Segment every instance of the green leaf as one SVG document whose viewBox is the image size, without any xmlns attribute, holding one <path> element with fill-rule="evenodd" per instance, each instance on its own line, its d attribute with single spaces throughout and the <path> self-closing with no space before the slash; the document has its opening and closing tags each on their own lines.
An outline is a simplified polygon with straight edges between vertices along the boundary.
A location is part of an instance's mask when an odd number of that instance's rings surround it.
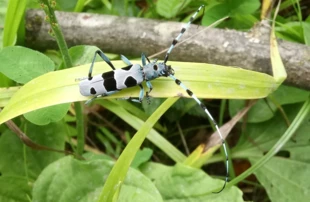
<svg viewBox="0 0 310 202">
<path fill-rule="evenodd" d="M 308 96 L 309 96 L 310 92 L 302 89 L 290 86 L 281 85 L 277 90 L 270 95 L 271 96 L 280 104 L 282 105 L 287 104 L 292 104 L 302 102 L 306 100 L 307 100 Z"/>
<path fill-rule="evenodd" d="M 201 63 L 170 62 L 176 72 L 175 76 L 191 89 L 195 93 L 197 97 L 204 98 L 244 98 L 249 99 L 265 97 L 273 91 L 276 86 L 274 78 L 266 74 L 246 70 L 242 69 Z M 50 72 L 32 80 L 25 85 L 17 92 L 14 95 L 0 114 L 0 124 L 17 116 L 37 109 L 53 105 L 64 103 L 86 100 L 91 98 L 80 95 L 78 84 L 80 83 L 75 79 L 87 76 L 89 65 L 84 65 L 77 67 L 54 72 Z M 172 79 L 164 77 L 152 81 L 153 89 L 151 96 L 156 97 L 170 97 L 181 96 L 188 97 L 187 93 L 175 83 Z M 134 97 L 139 95 L 139 87 L 132 87 L 134 88 L 125 89 L 120 92 L 104 98 L 113 98 Z M 104 61 L 95 64 L 93 75 L 99 74 L 110 70 Z M 112 61 L 116 67 L 120 67 L 124 66 L 123 61 Z M 141 61 L 132 61 L 132 63 L 138 63 Z"/>
<path fill-rule="evenodd" d="M 31 185 L 26 178 L 22 178 L 17 176 L 0 176 L 0 201 L 5 202 L 30 202 L 27 198 L 28 195 L 30 199 L 31 193 Z"/>
<path fill-rule="evenodd" d="M 144 140 L 160 117 L 170 108 L 172 104 L 176 102 L 177 98 L 168 98 L 148 119 L 137 132 L 133 137 L 126 147 L 113 168 L 105 184 L 98 200 L 98 202 L 113 201 L 118 198 L 118 193 L 120 189 L 130 165 Z"/>
<path fill-rule="evenodd" d="M 220 194 L 214 194 L 213 192 L 217 188 L 223 186 L 224 181 L 212 178 L 199 169 L 193 168 L 182 164 L 178 164 L 172 167 L 165 166 L 160 164 L 148 163 L 143 165 L 141 169 L 144 174 L 152 179 L 158 189 L 164 200 L 164 201 L 175 202 L 202 201 L 223 202 L 227 201 L 232 202 L 243 201 L 242 196 L 242 192 L 236 187 L 227 188 L 223 190 Z"/>
<path fill-rule="evenodd" d="M 27 176 L 31 179 L 34 180 L 44 168 L 47 165 L 63 156 L 63 154 L 47 151 L 38 151 L 23 145 L 19 138 L 12 132 L 8 130 L 2 134 L 0 140 L 0 170 L 3 176 L 11 175 L 22 176 Z M 42 145 L 57 149 L 64 149 L 65 129 L 62 123 L 55 123 L 44 126 L 37 126 L 27 122 L 26 127 L 27 129 L 25 133 L 35 142 Z"/>
<path fill-rule="evenodd" d="M 25 10 L 26 6 L 27 0 L 9 0 L 8 3 L 7 11 L 5 19 L 4 29 L 3 36 L 3 45 L 4 47 L 11 46 L 15 44 L 18 28 L 21 21 L 24 15 Z M 0 59 L 1 62 L 3 60 L 1 59 Z"/>
<path fill-rule="evenodd" d="M 13 96 L 20 87 L 10 87 L 8 88 L 0 88 L 0 106 L 5 106 L 10 98 Z"/>
<path fill-rule="evenodd" d="M 256 104 L 249 110 L 247 117 L 246 122 L 251 123 L 257 123 L 266 121 L 270 119 L 274 116 L 274 111 L 276 111 L 276 106 L 270 102 L 267 104 L 265 100 L 261 99 L 262 100 L 258 100 Z M 236 114 L 243 108 L 244 108 L 246 101 L 244 100 L 229 100 L 229 110 L 230 114 L 232 117 Z"/>
<path fill-rule="evenodd" d="M 0 75 L 0 87 L 6 87 L 13 86 L 14 85 L 14 81 L 11 80 L 3 74 L 1 72 Z"/>
<path fill-rule="evenodd" d="M 71 157 L 65 157 L 51 164 L 43 171 L 34 185 L 33 190 L 33 202 L 42 202 L 40 201 L 49 202 L 92 202 L 96 201 L 103 185 L 113 165 L 113 161 L 104 160 L 100 159 L 88 161 L 80 161 L 76 160 Z M 142 201 L 159 202 L 163 200 L 152 182 L 142 174 L 134 169 L 129 169 L 128 175 L 120 192 L 119 202 L 131 201 L 144 202 Z"/>
<path fill-rule="evenodd" d="M 136 154 L 135 159 L 134 157 L 132 164 L 131 162 L 131 167 L 136 168 L 137 168 L 142 164 L 150 160 L 151 157 L 153 153 L 153 150 L 152 150 L 148 148 L 143 148 L 143 149 L 138 151 Z"/>
<path fill-rule="evenodd" d="M 57 4 L 56 2 L 57 10 L 66 11 L 72 12 L 73 11 L 75 6 L 77 2 L 77 0 L 68 0 L 64 1 L 60 0 L 56 0 Z"/>
<path fill-rule="evenodd" d="M 156 4 L 156 10 L 158 14 L 164 17 L 169 19 L 170 18 L 175 17 L 178 13 L 180 11 L 181 7 L 184 7 L 183 3 L 185 5 L 191 1 L 186 0 L 184 3 L 184 1 L 174 0 L 168 0 L 170 1 L 162 0 L 158 0 Z"/>
<path fill-rule="evenodd" d="M 281 105 L 299 103 L 305 101 L 308 97 L 310 93 L 308 91 L 289 86 L 281 85 L 276 91 L 269 95 L 269 97 L 272 97 L 277 103 Z M 250 123 L 256 123 L 266 121 L 270 119 L 274 116 L 274 112 L 278 109 L 277 108 L 272 101 L 267 98 L 267 100 L 260 100 L 249 110 L 246 121 Z M 245 101 L 243 100 L 229 100 L 229 111 L 231 116 L 233 116 L 237 113 L 244 107 Z"/>
<path fill-rule="evenodd" d="M 309 178 L 310 172 L 310 163 L 303 162 L 293 159 L 274 157 L 254 173 L 260 182 L 265 188 L 270 199 L 274 202 L 280 202 L 303 201 L 308 201 L 310 196 L 310 182 Z M 251 163 L 253 164 L 257 162 L 255 158 L 251 158 Z"/>
<path fill-rule="evenodd" d="M 276 28 L 277 33 L 277 37 L 278 37 L 285 40 L 290 41 L 301 43 L 304 43 L 303 29 L 300 22 L 296 22 L 292 21 L 293 22 L 288 22 L 284 24 L 280 24 L 280 26 Z"/>
<path fill-rule="evenodd" d="M 252 166 L 247 170 L 229 182 L 228 187 L 239 182 L 243 180 L 247 177 L 254 172 L 256 172 L 259 168 L 263 166 L 269 161 L 273 158 L 273 156 L 277 154 L 283 146 L 291 140 L 298 131 L 299 127 L 303 124 L 305 123 L 309 124 L 309 121 L 307 120 L 309 116 L 310 108 L 310 96 L 298 112 L 291 124 L 280 138 L 277 139 L 276 142 L 270 149 L 262 158 L 258 159 L 256 159 L 262 154 L 258 154 L 263 151 L 260 147 L 256 146 L 255 149 L 259 150 L 259 152 L 256 152 L 251 155 L 251 158 L 256 158 L 255 160 L 256 160 L 255 164 Z M 240 152 L 234 152 L 234 156 L 244 158 L 239 154 L 243 152 L 238 151 Z M 251 138 L 251 143 L 255 142 L 255 145 L 258 145 L 255 141 L 254 138 Z M 293 112 L 296 112 L 296 109 L 293 108 Z M 308 178 L 304 177 L 304 180 L 308 180 Z M 297 190 L 289 190 L 293 192 Z M 291 194 L 286 192 L 285 192 L 285 194 Z M 245 137 L 248 139 L 251 137 Z M 278 169 L 283 167 L 277 167 Z M 278 172 L 282 172 L 279 169 Z M 288 192 L 288 189 L 284 190 Z M 308 135 L 308 132 L 305 134 Z"/>
<path fill-rule="evenodd" d="M 185 158 L 184 154 L 181 152 L 173 145 L 163 137 L 156 131 L 156 130 L 152 129 L 151 130 L 147 136 L 147 139 L 150 141 L 160 149 L 166 153 L 166 155 L 176 162 L 182 162 L 186 159 Z M 127 111 L 121 106 L 116 105 L 115 102 L 107 101 L 101 101 L 100 104 L 105 108 L 116 114 L 117 116 L 123 120 L 128 124 L 137 130 L 141 129 L 141 128 L 145 122 L 145 121 L 138 118 Z"/>
<path fill-rule="evenodd" d="M 91 63 L 94 57 L 95 52 L 98 50 L 100 50 L 98 47 L 94 46 L 79 45 L 70 48 L 69 51 L 70 57 L 71 55 L 72 65 L 75 66 L 82 65 Z M 110 60 L 115 59 L 119 55 L 106 53 L 105 54 Z M 98 57 L 100 56 L 96 54 L 96 59 L 95 61 L 101 62 L 102 60 L 102 58 Z M 60 67 L 60 69 L 64 69 L 64 63 L 62 63 Z"/>
<path fill-rule="evenodd" d="M 209 25 L 218 20 L 224 17 L 229 16 L 230 18 L 229 20 L 221 24 L 220 26 L 236 28 L 250 28 L 257 20 L 256 18 L 251 15 L 260 7 L 260 2 L 256 0 L 226 0 L 219 4 L 214 4 L 208 7 L 207 8 L 204 16 L 202 22 L 203 25 Z M 246 23 L 246 25 L 243 24 Z"/>
<path fill-rule="evenodd" d="M 67 113 L 68 109 L 69 111 L 70 103 L 64 103 L 66 104 L 62 104 L 48 107 L 40 109 L 35 110 L 24 114 L 24 117 L 29 121 L 37 125 L 46 125 L 52 122 L 57 122 L 61 120 Z"/>
<path fill-rule="evenodd" d="M 237 155 L 242 155 L 242 158 L 246 158 L 250 156 L 254 155 L 255 157 L 262 156 L 264 152 L 268 151 L 279 139 L 287 129 L 288 127 L 285 122 L 283 118 L 281 113 L 277 112 L 273 118 L 268 121 L 263 122 L 259 123 L 247 124 L 247 127 L 245 137 L 240 139 L 237 145 L 234 150 L 241 152 Z M 300 138 L 298 142 L 292 141 L 287 143 L 287 145 L 281 149 L 286 150 L 283 148 L 289 147 L 291 148 L 297 146 L 304 145 L 307 140 L 307 131 L 310 127 L 310 123 L 304 122 L 300 127 L 295 134 L 295 138 Z M 291 104 L 293 105 L 282 106 L 287 115 L 290 120 L 293 120 L 296 114 L 299 110 L 301 104 Z M 248 141 L 249 137 L 251 140 L 251 142 Z M 254 148 L 253 143 L 255 143 L 255 147 Z"/>
<path fill-rule="evenodd" d="M 7 12 L 7 8 L 8 0 L 0 0 L 0 25 L 4 25 L 6 12 Z M 4 27 L 0 28 L 0 51 L 3 47 L 3 28 Z"/>
<path fill-rule="evenodd" d="M 309 195 L 308 191 L 310 182 L 308 177 L 310 173 L 310 159 L 309 155 L 310 150 L 309 139 L 310 124 L 308 120 L 305 120 L 294 134 L 293 138 L 285 144 L 286 145 L 280 149 L 286 153 L 284 157 L 279 156 L 273 157 L 259 169 L 254 173 L 258 179 L 266 189 L 271 201 L 307 201 Z M 287 128 L 287 127 L 283 119 L 278 112 L 274 118 L 267 122 L 256 124 L 248 124 L 246 137 L 240 140 L 233 153 L 236 158 L 248 158 L 252 164 L 258 163 L 259 157 L 264 155 L 264 152 L 269 151 L 272 146 L 282 137 Z M 284 106 L 286 113 L 291 120 L 294 118 L 300 107 L 300 103 L 292 105 Z M 252 141 L 257 146 L 253 146 Z M 247 141 L 251 138 L 251 142 Z M 282 155 L 281 151 L 278 155 Z"/>
<path fill-rule="evenodd" d="M 303 31 L 304 35 L 304 38 L 305 44 L 309 46 L 310 44 L 310 35 L 309 37 L 310 29 L 310 22 L 302 22 Z"/>
<path fill-rule="evenodd" d="M 41 75 L 54 70 L 54 65 L 52 61 L 42 53 L 27 48 L 15 46 L 16 47 L 7 47 L 1 50 L 0 55 L 1 66 L 0 67 L 0 72 L 2 73 L 11 79 L 19 83 L 26 83 L 31 80 Z M 44 88 L 45 84 L 41 82 L 41 87 Z"/>
<path fill-rule="evenodd" d="M 228 1 L 230 5 L 228 6 L 226 2 L 226 6 L 231 8 L 231 16 L 236 15 L 234 14 L 242 15 L 253 14 L 258 8 L 259 10 L 260 5 L 260 1 L 254 0 L 228 0 Z M 223 4 L 225 4 L 224 2 Z"/>
<path fill-rule="evenodd" d="M 211 7 L 206 7 L 209 9 L 206 9 L 205 13 L 202 20 L 202 24 L 205 26 L 209 26 L 210 25 L 216 21 L 224 17 L 229 16 L 229 11 L 230 11 L 229 7 L 222 4 L 215 4 Z"/>
</svg>

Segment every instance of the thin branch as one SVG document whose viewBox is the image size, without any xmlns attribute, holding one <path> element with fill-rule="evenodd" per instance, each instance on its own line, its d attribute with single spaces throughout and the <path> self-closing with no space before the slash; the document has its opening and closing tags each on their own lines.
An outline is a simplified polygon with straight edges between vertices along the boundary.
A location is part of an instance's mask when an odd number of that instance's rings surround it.
<svg viewBox="0 0 310 202">
<path fill-rule="evenodd" d="M 161 51 L 170 46 L 172 40 L 180 31 L 182 23 L 162 21 L 147 19 L 80 13 L 55 12 L 69 47 L 82 44 L 95 45 L 106 52 L 139 57 L 142 52 L 150 55 Z M 260 26 L 256 26 L 250 33 L 241 32 L 233 30 L 227 30 L 211 28 L 174 49 L 170 57 L 171 60 L 182 61 L 203 62 L 207 63 L 238 67 L 260 72 L 271 73 L 269 33 L 270 27 L 264 24 L 260 24 Z M 310 89 L 310 62 L 309 58 L 310 52 L 310 47 L 303 45 L 279 40 L 279 50 L 288 74 L 287 83 L 301 88 Z M 26 16 L 26 44 L 30 47 L 41 50 L 56 48 L 57 45 L 53 38 L 48 34 L 49 26 L 44 20 L 44 16 L 43 12 L 35 10 L 29 10 Z M 183 40 L 194 35 L 205 27 L 192 25 L 190 29 L 184 33 Z M 163 60 L 163 54 L 157 57 Z"/>
<path fill-rule="evenodd" d="M 67 154 L 73 155 L 79 159 L 85 160 L 82 156 L 78 155 L 66 150 L 61 150 L 53 148 L 48 147 L 43 145 L 38 144 L 32 141 L 26 134 L 22 132 L 16 124 L 11 120 L 10 120 L 6 122 L 5 123 L 9 129 L 14 132 L 21 141 L 27 146 L 35 150 L 41 150 L 50 151 Z"/>
</svg>

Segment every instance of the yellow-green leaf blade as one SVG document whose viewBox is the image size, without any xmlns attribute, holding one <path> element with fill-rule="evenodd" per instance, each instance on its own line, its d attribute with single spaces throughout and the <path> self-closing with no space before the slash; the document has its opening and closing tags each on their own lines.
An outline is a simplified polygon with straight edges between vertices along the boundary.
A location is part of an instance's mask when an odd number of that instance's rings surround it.
<svg viewBox="0 0 310 202">
<path fill-rule="evenodd" d="M 196 94 L 199 98 L 218 98 L 241 99 L 252 99 L 265 97 L 277 87 L 273 78 L 265 74 L 242 69 L 201 63 L 169 62 L 176 72 L 175 76 L 179 79 Z M 45 107 L 63 103 L 87 100 L 91 98 L 80 95 L 77 78 L 79 78 L 87 76 L 89 64 L 54 72 L 49 72 L 30 81 L 17 91 L 0 114 L 0 124 L 15 117 L 28 112 Z M 164 77 L 152 81 L 154 89 L 151 94 L 152 97 L 167 97 L 184 96 L 188 97 L 187 93 L 169 78 Z M 139 87 L 133 87 L 104 98 L 138 97 L 139 93 Z M 103 62 L 95 63 L 94 74 L 99 74 L 103 72 L 110 71 L 109 67 Z M 121 67 L 125 65 L 120 61 L 112 61 L 116 67 Z M 137 60 L 132 63 L 139 63 Z"/>
</svg>

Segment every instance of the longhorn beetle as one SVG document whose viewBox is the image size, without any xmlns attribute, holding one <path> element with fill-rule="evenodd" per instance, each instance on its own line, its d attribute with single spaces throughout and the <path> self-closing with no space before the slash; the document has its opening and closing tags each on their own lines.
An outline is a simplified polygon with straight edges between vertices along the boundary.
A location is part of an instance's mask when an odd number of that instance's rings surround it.
<svg viewBox="0 0 310 202">
<path fill-rule="evenodd" d="M 153 88 L 150 81 L 159 77 L 163 76 L 172 78 L 175 82 L 178 85 L 186 91 L 188 95 L 192 97 L 201 107 L 205 112 L 218 132 L 226 158 L 226 173 L 225 182 L 221 190 L 215 193 L 221 192 L 225 187 L 228 180 L 228 169 L 229 171 L 228 155 L 225 141 L 218 126 L 218 125 L 209 112 L 206 107 L 196 96 L 196 95 L 179 80 L 174 75 L 174 71 L 171 66 L 166 64 L 171 52 L 181 37 L 188 28 L 201 9 L 205 9 L 203 4 L 193 15 L 185 26 L 181 30 L 178 36 L 173 41 L 164 58 L 164 62 L 157 62 L 156 58 L 152 63 L 142 52 L 141 58 L 143 67 L 139 64 L 132 64 L 125 56 L 121 55 L 121 58 L 127 66 L 120 69 L 116 69 L 109 59 L 102 51 L 98 50 L 96 51 L 89 70 L 88 78 L 82 79 L 79 84 L 80 92 L 83 96 L 93 96 L 93 98 L 87 101 L 86 104 L 99 97 L 106 96 L 116 93 L 123 89 L 139 85 L 140 89 L 139 99 L 135 99 L 127 98 L 133 101 L 141 103 L 144 97 L 144 89 L 141 83 L 144 81 L 149 89 L 146 93 L 147 99 Z M 106 72 L 100 75 L 92 76 L 92 71 L 97 53 L 112 69 L 112 71 Z"/>
</svg>

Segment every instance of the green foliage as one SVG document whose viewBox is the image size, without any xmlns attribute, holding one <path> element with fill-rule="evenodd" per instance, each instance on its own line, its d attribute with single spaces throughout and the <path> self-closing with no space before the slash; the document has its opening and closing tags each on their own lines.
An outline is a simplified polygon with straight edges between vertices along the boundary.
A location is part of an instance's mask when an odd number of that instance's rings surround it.
<svg viewBox="0 0 310 202">
<path fill-rule="evenodd" d="M 310 26 L 309 25 L 309 17 L 304 21 L 303 21 L 301 16 L 302 14 L 299 2 L 299 1 L 294 0 L 296 1 L 286 1 L 282 4 L 281 9 L 284 11 L 290 7 L 293 8 L 293 12 L 285 18 L 280 16 L 277 19 L 279 25 L 277 28 L 277 36 L 285 40 L 302 43 L 308 45 L 310 44 L 309 37 Z"/>
<path fill-rule="evenodd" d="M 188 0 L 183 1 L 175 0 L 166 1 L 164 0 L 159 0 L 156 5 L 156 10 L 158 14 L 166 18 L 171 18 L 176 16 L 181 9 L 187 6 L 190 1 Z"/>
<path fill-rule="evenodd" d="M 188 147 L 192 151 L 200 144 L 205 143 L 205 134 L 208 127 L 206 116 L 192 99 L 178 99 L 173 97 L 186 94 L 168 78 L 157 79 L 153 83 L 151 106 L 146 101 L 142 105 L 125 101 L 116 101 L 112 99 L 138 95 L 138 88 L 132 88 L 106 98 L 96 100 L 90 107 L 82 106 L 85 112 L 75 110 L 80 107 L 77 102 L 74 109 L 69 103 L 89 99 L 79 94 L 77 78 L 85 77 L 97 47 L 81 45 L 68 49 L 56 20 L 51 18 L 54 23 L 52 27 L 61 51 L 52 50 L 42 53 L 24 47 L 12 45 L 21 42 L 25 36 L 18 36 L 18 29 L 24 26 L 22 19 L 26 8 L 42 8 L 36 1 L 10 1 L 0 0 L 0 85 L 11 88 L 0 88 L 0 107 L 6 106 L 0 113 L 0 122 L 3 123 L 13 118 L 14 123 L 35 143 L 60 150 L 69 149 L 78 154 L 84 151 L 84 160 L 78 160 L 64 154 L 47 151 L 38 151 L 23 144 L 17 136 L 3 125 L 0 126 L 0 201 L 24 202 L 55 201 L 63 202 L 78 201 L 164 201 L 175 202 L 198 201 L 243 201 L 241 190 L 234 185 L 253 172 L 267 193 L 262 200 L 281 201 L 307 201 L 309 197 L 309 154 L 310 149 L 308 133 L 310 129 L 309 116 L 309 92 L 288 86 L 280 86 L 273 94 L 278 83 L 274 78 L 268 75 L 235 68 L 206 64 L 171 62 L 178 78 L 191 88 L 199 98 L 221 98 L 244 99 L 268 97 L 264 100 L 259 100 L 250 110 L 246 118 L 239 121 L 239 131 L 230 134 L 228 142 L 231 147 L 230 158 L 237 159 L 231 169 L 240 169 L 239 159 L 251 162 L 253 166 L 232 180 L 221 194 L 211 193 L 223 187 L 224 181 L 210 176 L 200 169 L 183 165 L 187 158 L 183 151 L 183 147 Z M 56 5 L 49 7 L 43 6 L 48 15 L 53 17 L 53 8 L 64 11 L 89 12 L 135 17 L 177 19 L 185 23 L 201 4 L 205 4 L 205 12 L 197 14 L 203 25 L 208 25 L 225 16 L 230 16 L 220 27 L 236 29 L 250 29 L 259 19 L 260 0 L 214 0 L 208 1 L 174 0 L 142 1 L 74 0 L 64 1 L 56 0 Z M 277 16 L 277 36 L 291 41 L 309 44 L 310 18 L 303 19 L 301 7 L 297 1 L 285 1 L 281 6 L 282 13 L 289 8 L 294 8 L 288 17 Z M 207 107 L 219 122 L 224 123 L 245 107 L 245 100 L 229 100 L 229 118 L 225 105 L 218 107 L 217 102 L 209 101 Z M 95 63 L 94 75 L 110 70 L 105 63 Z M 209 155 L 206 163 L 221 162 L 223 156 L 208 154 L 208 152 L 199 155 Z M 188 145 L 183 146 L 180 140 L 179 129 Z M 122 61 L 113 61 L 116 67 L 124 66 Z M 207 173 L 218 174 L 219 166 L 214 171 L 210 168 Z M 118 55 L 108 54 L 109 59 L 118 59 Z M 87 138 L 84 137 L 84 124 L 87 125 Z M 17 84 L 26 84 L 21 88 L 13 86 Z M 156 97 L 171 97 L 166 100 Z M 83 139 L 87 139 L 85 149 Z M 224 117 L 218 116 L 220 110 Z M 176 122 L 182 127 L 177 129 Z M 154 158 L 160 163 L 153 163 Z M 255 189 L 263 189 L 259 185 Z M 40 1 L 44 3 L 55 1 Z M 99 56 L 96 61 L 102 61 Z M 88 119 L 82 120 L 87 115 Z"/>
<path fill-rule="evenodd" d="M 24 13 L 26 6 L 26 0 L 10 0 L 9 2 L 8 0 L 7 14 L 5 18 L 5 28 L 3 34 L 3 39 L 2 43 L 4 47 L 10 46 L 14 45 L 16 40 L 18 28 L 21 21 L 24 15 Z"/>
<path fill-rule="evenodd" d="M 259 1 L 255 0 L 225 0 L 220 3 L 216 2 L 218 1 L 213 1 L 213 5 L 212 2 L 206 9 L 206 14 L 204 15 L 203 22 L 202 20 L 203 25 L 209 25 L 218 20 L 226 16 L 230 17 L 228 22 L 226 23 L 222 23 L 221 26 L 226 27 L 237 29 L 247 29 L 251 27 L 254 23 L 258 21 L 257 17 L 255 15 L 256 12 L 260 6 L 260 5 Z"/>
<path fill-rule="evenodd" d="M 148 163 L 141 167 L 142 172 L 147 176 L 155 181 L 155 185 L 158 189 L 162 196 L 165 201 L 181 202 L 192 201 L 233 201 L 231 202 L 243 201 L 242 196 L 242 192 L 235 187 L 228 189 L 224 191 L 220 194 L 212 194 L 212 191 L 216 191 L 213 188 L 222 186 L 223 181 L 212 178 L 199 169 L 193 168 L 182 164 L 178 164 L 172 167 L 154 163 Z"/>
<path fill-rule="evenodd" d="M 35 110 L 24 114 L 24 117 L 29 121 L 38 125 L 45 125 L 50 123 L 59 121 L 66 115 L 68 110 L 69 110 L 70 104 L 71 103 L 64 103 L 66 104 L 62 104 L 48 107 L 40 109 Z"/>
<path fill-rule="evenodd" d="M 5 48 L 0 51 L 0 59 L 2 63 L 0 67 L 0 72 L 18 83 L 24 84 L 33 79 L 41 75 L 45 74 L 54 70 L 54 65 L 52 61 L 43 54 L 41 53 L 27 48 L 14 46 L 15 47 L 9 47 Z"/>
<path fill-rule="evenodd" d="M 76 160 L 71 157 L 65 157 L 49 165 L 41 174 L 38 179 L 34 184 L 32 193 L 34 202 L 38 201 L 52 202 L 56 201 L 61 202 L 93 202 L 97 199 L 105 180 L 109 174 L 113 165 L 112 161 L 100 159 L 84 161 L 80 161 Z M 134 169 L 129 169 L 128 174 L 121 189 L 120 194 L 119 202 L 126 201 L 151 201 L 158 202 L 162 201 L 161 196 L 151 181 L 139 172 Z M 73 184 L 79 186 L 72 186 Z"/>
<path fill-rule="evenodd" d="M 277 109 L 277 105 L 282 105 L 298 103 L 303 102 L 307 100 L 310 94 L 308 91 L 288 86 L 282 85 L 276 91 L 269 95 L 266 99 L 258 101 L 250 110 L 247 117 L 246 121 L 250 123 L 254 123 L 266 121 L 270 119 L 274 116 L 275 112 Z M 229 100 L 229 107 L 230 115 L 232 116 L 234 115 L 243 108 L 245 104 L 245 100 Z M 276 103 L 273 102 L 276 101 Z"/>
</svg>

